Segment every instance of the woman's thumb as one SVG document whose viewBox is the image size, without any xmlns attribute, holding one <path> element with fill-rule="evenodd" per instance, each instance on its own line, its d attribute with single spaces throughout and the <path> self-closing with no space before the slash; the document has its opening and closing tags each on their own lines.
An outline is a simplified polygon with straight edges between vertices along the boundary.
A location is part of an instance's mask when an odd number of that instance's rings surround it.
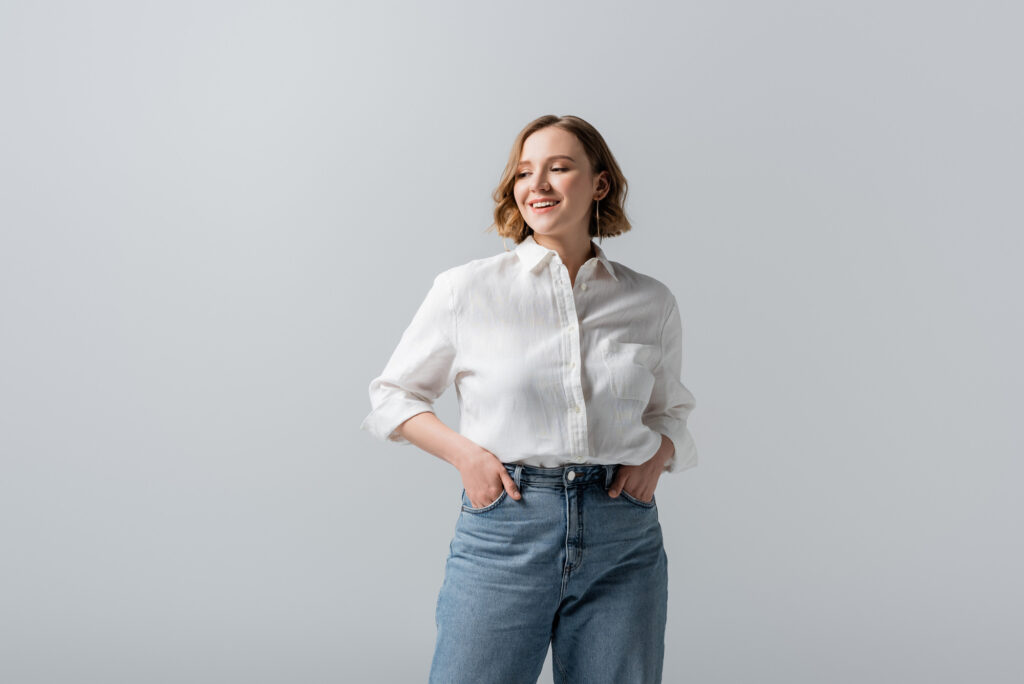
<svg viewBox="0 0 1024 684">
<path fill-rule="evenodd" d="M 519 499 L 521 495 L 513 480 L 503 466 L 500 474 L 504 487 L 508 494 L 514 498 Z"/>
</svg>

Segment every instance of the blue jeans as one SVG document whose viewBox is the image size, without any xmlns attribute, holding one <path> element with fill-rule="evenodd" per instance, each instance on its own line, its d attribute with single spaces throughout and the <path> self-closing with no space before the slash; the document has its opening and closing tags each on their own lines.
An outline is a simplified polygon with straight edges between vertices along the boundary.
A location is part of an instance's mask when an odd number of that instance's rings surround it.
<svg viewBox="0 0 1024 684">
<path fill-rule="evenodd" d="M 523 494 L 518 502 L 503 491 L 494 503 L 474 509 L 464 491 L 436 610 L 437 637 L 429 679 L 431 684 L 536 684 L 551 644 L 555 684 L 652 684 L 661 682 L 667 612 L 667 561 L 655 499 L 644 503 L 622 492 L 616 499 L 606 493 L 618 466 L 593 465 L 544 468 L 504 464 Z"/>
</svg>

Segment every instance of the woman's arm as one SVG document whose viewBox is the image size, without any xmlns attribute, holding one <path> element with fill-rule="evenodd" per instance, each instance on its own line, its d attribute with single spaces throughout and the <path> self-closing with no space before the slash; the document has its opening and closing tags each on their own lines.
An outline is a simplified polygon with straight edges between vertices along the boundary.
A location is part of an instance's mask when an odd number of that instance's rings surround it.
<svg viewBox="0 0 1024 684">
<path fill-rule="evenodd" d="M 483 449 L 446 425 L 432 412 L 426 411 L 415 415 L 404 421 L 396 429 L 404 439 L 423 450 L 449 463 L 458 469 L 472 453 Z"/>
<path fill-rule="evenodd" d="M 474 507 L 481 508 L 497 500 L 503 489 L 515 499 L 521 498 L 519 492 L 501 461 L 493 454 L 444 424 L 433 412 L 426 411 L 415 415 L 406 420 L 396 428 L 400 435 L 414 445 L 451 464 L 460 472 L 467 495 Z"/>
<path fill-rule="evenodd" d="M 697 462 L 696 449 L 687 426 L 688 417 L 695 407 L 696 403 L 693 395 L 681 381 L 682 357 L 682 323 L 677 303 L 674 296 L 670 300 L 669 312 L 662 326 L 661 341 L 662 356 L 654 372 L 656 380 L 649 404 L 643 413 L 642 422 L 654 431 L 669 439 L 674 447 L 672 454 L 665 462 L 666 472 L 677 472 L 695 466 Z"/>
<path fill-rule="evenodd" d="M 503 464 L 495 455 L 445 425 L 432 411 L 434 402 L 451 384 L 456 376 L 457 340 L 457 323 L 452 304 L 453 291 L 446 271 L 437 276 L 381 374 L 370 383 L 369 392 L 373 409 L 360 426 L 381 440 L 413 444 L 455 466 L 461 473 L 466 493 L 474 507 L 482 507 L 496 500 L 504 488 L 514 498 L 519 499 L 519 493 Z"/>
</svg>

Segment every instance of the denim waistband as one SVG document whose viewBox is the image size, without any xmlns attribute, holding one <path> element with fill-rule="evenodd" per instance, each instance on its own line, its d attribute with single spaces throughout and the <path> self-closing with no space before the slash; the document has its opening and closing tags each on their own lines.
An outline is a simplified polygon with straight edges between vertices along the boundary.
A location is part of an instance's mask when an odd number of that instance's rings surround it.
<svg viewBox="0 0 1024 684">
<path fill-rule="evenodd" d="M 517 486 L 523 483 L 542 486 L 565 487 L 577 486 L 597 482 L 607 488 L 611 483 L 617 469 L 618 464 L 598 465 L 585 465 L 545 468 L 516 464 L 504 463 L 506 470 L 513 478 Z"/>
</svg>

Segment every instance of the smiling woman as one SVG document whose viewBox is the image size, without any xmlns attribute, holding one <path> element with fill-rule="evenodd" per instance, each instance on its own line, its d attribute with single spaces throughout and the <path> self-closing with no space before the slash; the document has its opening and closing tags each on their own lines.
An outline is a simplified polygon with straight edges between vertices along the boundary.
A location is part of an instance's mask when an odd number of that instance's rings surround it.
<svg viewBox="0 0 1024 684">
<path fill-rule="evenodd" d="M 558 682 L 660 682 L 667 612 L 667 562 L 654 492 L 660 475 L 696 466 L 697 454 L 686 423 L 696 401 L 681 381 L 682 327 L 676 299 L 665 284 L 607 257 L 599 241 L 632 230 L 623 210 L 627 184 L 602 136 L 581 118 L 545 116 L 530 123 L 518 135 L 495 195 L 494 226 L 501 237 L 514 239 L 517 248 L 440 272 L 380 376 L 369 383 L 373 409 L 361 426 L 381 439 L 414 444 L 457 467 L 463 479 L 459 513 L 436 609 L 437 638 L 430 674 L 430 682 L 536 682 L 550 645 Z M 433 402 L 454 382 L 462 415 L 458 433 L 446 426 L 433 414 Z"/>
<path fill-rule="evenodd" d="M 556 205 L 573 200 L 572 207 L 564 207 L 557 221 L 564 224 L 579 223 L 585 215 L 588 233 L 599 239 L 624 233 L 632 229 L 623 209 L 628 189 L 627 182 L 608 146 L 598 132 L 587 122 L 575 116 L 558 117 L 549 115 L 536 119 L 525 127 L 515 139 L 505 170 L 493 197 L 495 201 L 494 224 L 502 235 L 513 237 L 517 243 L 533 232 L 544 232 L 544 227 L 555 224 L 555 218 L 543 222 L 540 217 L 550 212 L 535 203 L 552 202 Z M 548 195 L 531 196 L 530 188 L 545 181 L 551 182 L 554 191 Z"/>
</svg>

